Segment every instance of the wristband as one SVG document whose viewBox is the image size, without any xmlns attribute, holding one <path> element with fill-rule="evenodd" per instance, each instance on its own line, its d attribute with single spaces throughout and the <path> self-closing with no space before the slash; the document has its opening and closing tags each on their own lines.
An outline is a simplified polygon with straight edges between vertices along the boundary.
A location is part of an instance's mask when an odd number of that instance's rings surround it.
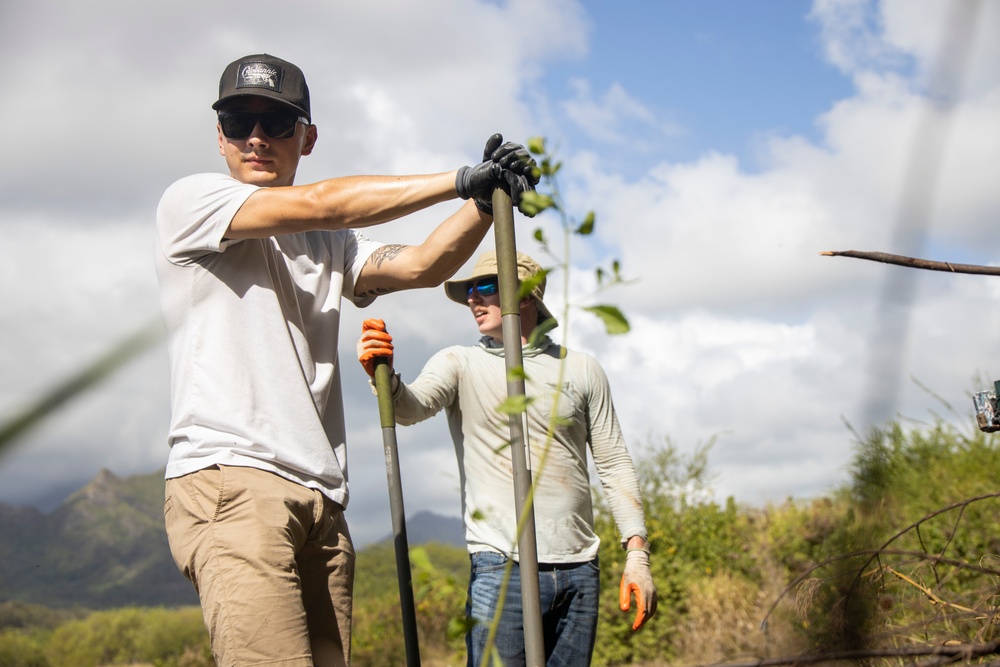
<svg viewBox="0 0 1000 667">
<path fill-rule="evenodd" d="M 465 186 L 465 179 L 466 173 L 470 170 L 470 166 L 462 166 L 457 170 L 455 185 L 456 192 L 461 199 L 468 199 L 470 196 Z"/>
</svg>

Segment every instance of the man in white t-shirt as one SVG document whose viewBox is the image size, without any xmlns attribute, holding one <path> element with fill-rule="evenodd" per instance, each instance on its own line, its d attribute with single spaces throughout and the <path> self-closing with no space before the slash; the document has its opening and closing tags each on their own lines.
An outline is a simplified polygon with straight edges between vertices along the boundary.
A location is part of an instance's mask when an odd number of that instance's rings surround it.
<svg viewBox="0 0 1000 667">
<path fill-rule="evenodd" d="M 343 513 L 349 499 L 344 419 L 337 351 L 341 298 L 363 307 L 387 292 L 439 285 L 467 261 L 492 224 L 491 191 L 504 186 L 515 202 L 538 181 L 533 162 L 524 148 L 492 135 L 479 165 L 431 175 L 341 177 L 301 186 L 293 185 L 300 157 L 311 154 L 317 140 L 306 82 L 300 68 L 279 58 L 262 53 L 238 59 L 225 68 L 214 108 L 218 113 L 218 145 L 230 174 L 196 174 L 169 185 L 158 206 L 156 267 L 167 334 L 172 380 L 165 518 L 173 558 L 198 591 L 217 664 L 349 665 L 354 553 Z M 415 246 L 377 243 L 355 230 L 390 221 L 455 197 L 470 200 Z"/>
</svg>

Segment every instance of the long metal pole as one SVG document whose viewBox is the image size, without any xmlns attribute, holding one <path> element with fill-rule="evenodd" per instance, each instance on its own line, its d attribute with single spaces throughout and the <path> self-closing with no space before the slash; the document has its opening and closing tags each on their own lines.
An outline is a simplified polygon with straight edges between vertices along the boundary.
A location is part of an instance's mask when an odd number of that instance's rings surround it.
<svg viewBox="0 0 1000 667">
<path fill-rule="evenodd" d="M 375 360 L 375 380 L 383 438 L 394 542 L 406 658 L 407 667 L 420 667 L 420 662 L 418 638 L 405 519 L 395 428 L 394 406 L 392 401 L 391 376 L 387 362 L 384 358 Z"/>
<path fill-rule="evenodd" d="M 545 667 L 544 639 L 541 616 L 535 522 L 533 508 L 529 500 L 532 483 L 530 456 L 525 413 L 509 415 L 516 513 L 519 518 L 523 519 L 518 537 L 518 550 L 526 663 L 527 667 Z M 493 193 L 494 226 L 498 268 L 498 279 L 508 397 L 525 396 L 523 373 L 510 372 L 523 367 L 516 250 L 512 202 L 510 196 L 499 187 Z"/>
</svg>

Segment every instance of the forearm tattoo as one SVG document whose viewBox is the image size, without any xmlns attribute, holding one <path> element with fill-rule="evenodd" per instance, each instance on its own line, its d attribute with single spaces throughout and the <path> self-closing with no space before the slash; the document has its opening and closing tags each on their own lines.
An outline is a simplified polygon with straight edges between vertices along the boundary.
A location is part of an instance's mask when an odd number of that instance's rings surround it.
<svg viewBox="0 0 1000 667">
<path fill-rule="evenodd" d="M 376 249 L 368 258 L 367 263 L 376 269 L 380 269 L 383 263 L 391 261 L 398 257 L 402 251 L 410 246 L 402 244 L 389 244 Z M 378 287 L 366 291 L 362 296 L 376 297 L 397 291 L 398 288 L 390 287 Z"/>
<path fill-rule="evenodd" d="M 384 295 L 392 293 L 398 290 L 394 288 L 385 287 L 381 287 L 368 290 L 360 295 L 358 296 L 367 297 L 375 297 Z"/>
</svg>

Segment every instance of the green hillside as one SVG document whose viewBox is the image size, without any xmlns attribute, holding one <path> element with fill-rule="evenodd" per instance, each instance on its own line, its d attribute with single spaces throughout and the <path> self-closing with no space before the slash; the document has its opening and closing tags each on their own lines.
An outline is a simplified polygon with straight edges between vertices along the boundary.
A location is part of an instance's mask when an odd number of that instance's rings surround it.
<svg viewBox="0 0 1000 667">
<path fill-rule="evenodd" d="M 181 605 L 198 604 L 191 586 L 178 571 L 169 554 L 162 513 L 164 488 L 163 471 L 122 479 L 103 469 L 94 480 L 65 500 L 52 514 L 43 515 L 31 509 L 0 507 L 0 534 L 4 535 L 0 564 L 0 600 L 17 600 L 59 608 L 78 606 L 97 609 L 129 605 Z"/>
<path fill-rule="evenodd" d="M 56 608 L 80 607 L 98 609 L 126 606 L 170 606 L 199 604 L 192 586 L 178 571 L 170 555 L 163 521 L 164 471 L 121 478 L 104 469 L 93 480 L 66 500 L 49 516 L 29 507 L 0 506 L 0 601 L 18 601 Z M 418 544 L 431 540 L 453 546 L 464 545 L 461 520 L 422 512 L 407 520 L 410 544 Z M 394 563 L 384 575 L 395 579 Z M 366 556 L 365 561 L 373 563 L 379 559 Z M 458 549 L 459 558 L 465 558 L 464 549 Z M 382 548 L 374 544 L 376 554 Z"/>
<path fill-rule="evenodd" d="M 757 508 L 712 498 L 708 446 L 683 456 L 667 441 L 635 450 L 652 545 L 651 562 L 660 600 L 655 617 L 638 633 L 629 629 L 634 613 L 618 610 L 618 582 L 623 562 L 614 528 L 597 491 L 603 592 L 594 665 L 766 664 L 770 665 L 863 663 L 867 667 L 997 663 L 1000 652 L 1000 612 L 996 584 L 1000 577 L 1000 495 L 995 473 L 1000 467 L 1000 438 L 966 427 L 937 423 L 908 430 L 894 423 L 857 441 L 849 481 L 825 497 Z M 70 608 L 64 595 L 45 608 L 12 601 L 0 604 L 0 665 L 52 667 L 120 664 L 205 667 L 212 664 L 198 607 L 131 606 L 97 611 Z M 464 665 L 462 624 L 468 561 L 463 548 L 431 543 L 410 549 L 423 665 Z M 352 645 L 356 667 L 402 665 L 405 657 L 392 544 L 382 543 L 359 551 Z M 109 488 L 136 507 L 152 500 L 137 480 L 118 480 L 106 473 L 68 502 L 62 521 L 82 522 L 116 546 L 81 543 L 80 556 L 109 558 L 112 547 L 128 551 L 150 525 L 110 500 Z M 126 589 L 102 578 L 71 588 L 64 573 L 55 584 L 38 583 L 50 596 L 76 590 L 96 591 L 98 597 Z M 38 515 L 6 509 L 0 516 L 4 529 L 23 536 Z M 108 521 L 130 526 L 116 543 L 107 534 Z M 19 576 L 27 576 L 28 556 L 15 554 Z M 142 568 L 116 555 L 118 567 Z M 17 581 L 5 570 L 4 588 Z M 11 552 L 5 540 L 4 567 Z M 64 522 L 65 535 L 76 535 Z"/>
</svg>

